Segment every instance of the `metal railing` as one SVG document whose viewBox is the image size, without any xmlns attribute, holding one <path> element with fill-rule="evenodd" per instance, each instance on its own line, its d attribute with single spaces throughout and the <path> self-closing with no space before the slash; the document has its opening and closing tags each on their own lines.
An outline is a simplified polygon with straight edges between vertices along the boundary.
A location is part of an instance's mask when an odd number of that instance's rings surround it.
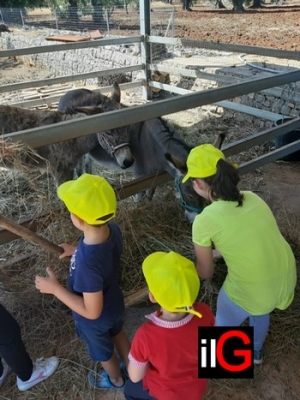
<svg viewBox="0 0 300 400">
<path fill-rule="evenodd" d="M 250 93 L 276 86 L 300 80 L 300 70 L 296 70 L 288 73 L 277 74 L 276 76 L 266 77 L 245 81 L 241 83 L 229 85 L 220 88 L 207 90 L 184 95 L 170 99 L 160 101 L 141 106 L 137 106 L 93 116 L 60 123 L 13 133 L 2 135 L 3 139 L 10 137 L 13 140 L 22 141 L 34 148 L 45 145 L 62 141 L 61 132 L 63 128 L 65 141 L 77 137 L 82 136 L 83 132 L 86 135 L 97 132 L 99 125 L 104 131 L 138 122 L 148 120 L 159 116 L 171 114 L 180 111 L 205 105 Z"/>
</svg>

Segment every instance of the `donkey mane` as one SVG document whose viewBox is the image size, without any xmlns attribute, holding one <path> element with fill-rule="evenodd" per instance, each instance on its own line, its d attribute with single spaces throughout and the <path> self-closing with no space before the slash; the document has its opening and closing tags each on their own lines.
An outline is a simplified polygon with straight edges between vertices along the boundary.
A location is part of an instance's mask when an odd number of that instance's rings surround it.
<svg viewBox="0 0 300 400">
<path fill-rule="evenodd" d="M 63 110 L 59 108 L 57 108 L 61 110 L 59 111 L 63 111 L 68 114 L 72 114 L 76 113 L 76 107 L 80 105 L 81 106 L 102 106 L 106 105 L 105 109 L 106 107 L 107 109 L 107 98 L 98 91 L 99 92 L 90 92 L 92 93 L 87 92 L 83 92 L 81 97 L 80 100 L 78 98 L 74 98 L 73 100 L 69 102 L 68 106 Z"/>
<path fill-rule="evenodd" d="M 191 151 L 192 147 L 185 142 L 178 134 L 175 130 L 173 126 L 165 120 L 161 118 L 157 118 L 144 122 L 142 128 L 146 133 L 151 135 L 151 136 L 159 146 L 164 153 L 168 153 L 171 151 L 176 156 L 184 156 L 186 161 L 187 154 Z"/>
<path fill-rule="evenodd" d="M 109 98 L 98 90 L 91 90 L 83 88 L 76 89 L 66 93 L 61 99 L 58 105 L 58 110 L 68 114 L 72 114 L 76 113 L 76 107 L 80 106 L 89 107 L 102 107 L 105 111 L 109 111 L 117 109 L 121 107 L 120 103 L 121 99 L 120 88 L 116 82 L 113 86 L 112 92 Z"/>
</svg>

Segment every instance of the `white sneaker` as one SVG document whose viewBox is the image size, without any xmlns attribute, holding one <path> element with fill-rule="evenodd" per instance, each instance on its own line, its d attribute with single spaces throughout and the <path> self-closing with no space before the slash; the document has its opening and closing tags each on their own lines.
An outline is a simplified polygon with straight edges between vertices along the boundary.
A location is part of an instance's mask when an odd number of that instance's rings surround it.
<svg viewBox="0 0 300 400">
<path fill-rule="evenodd" d="M 20 391 L 25 391 L 46 379 L 52 375 L 58 367 L 59 361 L 57 357 L 52 357 L 47 359 L 41 358 L 36 360 L 36 361 L 33 365 L 33 371 L 31 376 L 29 380 L 23 381 L 17 376 L 17 386 Z"/>
<path fill-rule="evenodd" d="M 3 359 L 2 361 L 3 368 L 3 372 L 1 376 L 0 377 L 0 387 L 2 386 L 8 374 L 10 373 L 11 369 L 6 363 Z"/>
</svg>

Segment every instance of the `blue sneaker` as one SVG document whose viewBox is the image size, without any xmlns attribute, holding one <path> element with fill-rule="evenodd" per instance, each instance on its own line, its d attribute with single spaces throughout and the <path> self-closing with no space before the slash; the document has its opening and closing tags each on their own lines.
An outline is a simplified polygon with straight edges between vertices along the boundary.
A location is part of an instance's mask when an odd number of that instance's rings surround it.
<svg viewBox="0 0 300 400">
<path fill-rule="evenodd" d="M 126 379 L 129 379 L 129 377 L 127 369 L 125 364 L 123 360 L 118 356 L 117 357 L 118 359 L 121 372 L 122 372 Z"/>
<path fill-rule="evenodd" d="M 112 383 L 109 378 L 108 374 L 104 371 L 99 372 L 91 371 L 88 374 L 88 381 L 91 387 L 95 389 L 102 390 L 114 389 L 115 390 L 120 390 L 124 389 L 125 385 L 125 378 L 123 377 L 124 382 L 122 386 L 117 386 Z"/>
<path fill-rule="evenodd" d="M 254 350 L 254 358 L 253 360 L 254 364 L 258 365 L 262 364 L 263 357 L 262 350 L 258 351 L 260 350 Z"/>
</svg>

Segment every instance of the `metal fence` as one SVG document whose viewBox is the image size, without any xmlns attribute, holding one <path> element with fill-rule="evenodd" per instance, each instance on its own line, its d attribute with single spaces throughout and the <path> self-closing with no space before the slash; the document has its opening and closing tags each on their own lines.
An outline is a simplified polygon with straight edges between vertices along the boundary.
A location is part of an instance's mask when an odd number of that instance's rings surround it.
<svg viewBox="0 0 300 400">
<path fill-rule="evenodd" d="M 88 31 L 95 30 L 99 30 L 101 34 L 106 35 L 135 36 L 140 34 L 140 17 L 138 7 L 134 7 L 130 5 L 126 7 L 115 7 L 107 9 L 103 7 L 75 8 L 40 9 L 36 9 L 32 11 L 21 8 L 0 8 L 0 22 L 9 26 L 14 25 L 23 27 L 24 29 L 33 28 L 48 28 L 52 29 L 73 31 L 85 35 Z M 174 37 L 174 7 L 166 3 L 166 7 L 160 8 L 156 8 L 151 14 L 151 29 L 155 35 Z"/>
</svg>

